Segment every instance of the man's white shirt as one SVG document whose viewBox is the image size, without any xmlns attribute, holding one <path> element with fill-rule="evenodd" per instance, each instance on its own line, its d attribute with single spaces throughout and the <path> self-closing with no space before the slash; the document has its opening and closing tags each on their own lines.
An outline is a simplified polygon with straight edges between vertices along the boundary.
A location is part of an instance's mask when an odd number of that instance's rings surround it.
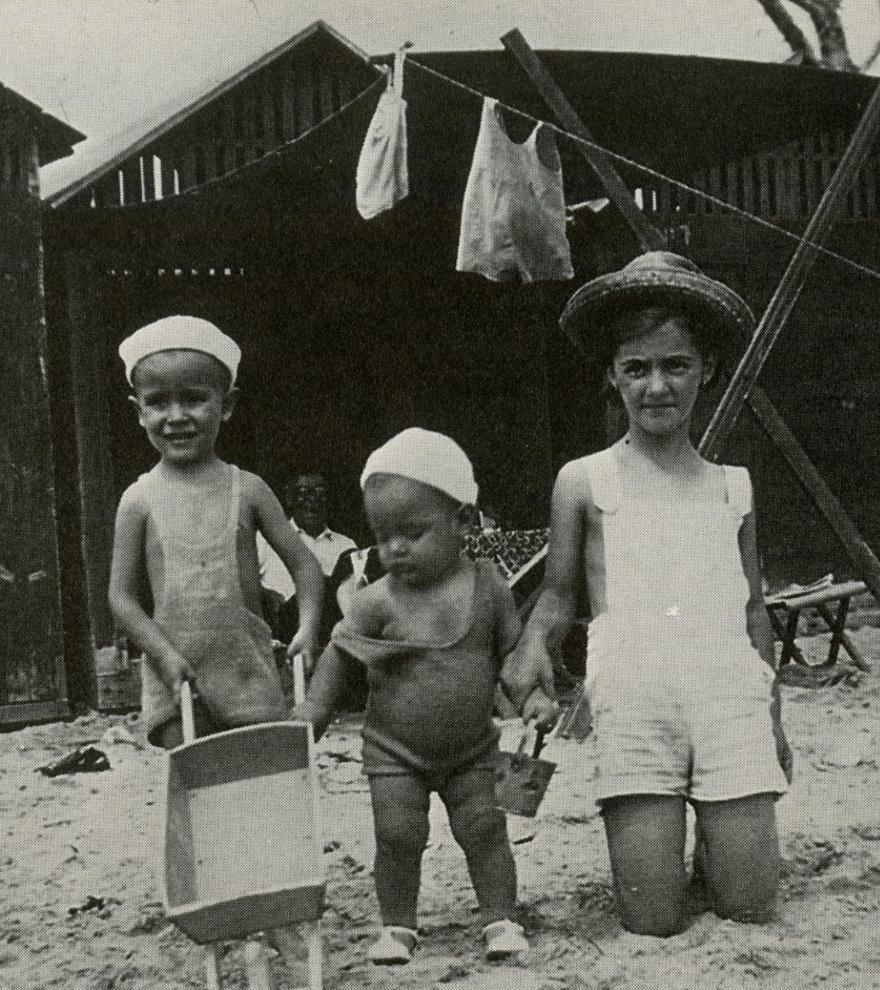
<svg viewBox="0 0 880 990">
<path fill-rule="evenodd" d="M 355 542 L 347 536 L 326 528 L 314 538 L 299 528 L 294 521 L 289 519 L 291 526 L 318 561 L 325 576 L 329 577 L 333 572 L 338 558 L 347 550 L 356 548 Z M 278 592 L 286 601 L 295 594 L 295 583 L 281 559 L 261 534 L 257 532 L 257 547 L 261 585 L 266 589 Z"/>
</svg>

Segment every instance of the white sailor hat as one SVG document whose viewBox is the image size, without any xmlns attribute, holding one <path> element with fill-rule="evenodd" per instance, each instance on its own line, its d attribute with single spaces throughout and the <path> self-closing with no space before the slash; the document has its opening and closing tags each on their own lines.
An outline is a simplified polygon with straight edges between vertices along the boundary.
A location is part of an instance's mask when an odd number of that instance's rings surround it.
<svg viewBox="0 0 880 990">
<path fill-rule="evenodd" d="M 191 350 L 205 353 L 213 357 L 230 371 L 231 384 L 235 382 L 242 352 L 235 341 L 210 322 L 204 319 L 187 315 L 174 315 L 157 320 L 138 329 L 120 344 L 118 352 L 125 365 L 126 377 L 131 385 L 134 367 L 144 358 L 158 352 L 172 350 Z"/>
</svg>

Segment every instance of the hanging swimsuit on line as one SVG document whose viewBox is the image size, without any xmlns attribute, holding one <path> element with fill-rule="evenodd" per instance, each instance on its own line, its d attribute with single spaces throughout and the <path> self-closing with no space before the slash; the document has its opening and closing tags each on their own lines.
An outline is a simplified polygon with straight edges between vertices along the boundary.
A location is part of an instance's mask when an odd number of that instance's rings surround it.
<svg viewBox="0 0 880 990">
<path fill-rule="evenodd" d="M 474 156 L 465 191 L 456 269 L 480 274 L 493 281 L 519 278 L 524 282 L 570 279 L 574 276 L 566 233 L 566 218 L 561 165 L 552 133 L 538 124 L 524 143 L 518 145 L 509 138 L 498 115 L 498 102 L 485 97 Z M 550 161 L 546 165 L 542 155 Z"/>
<path fill-rule="evenodd" d="M 738 531 L 752 507 L 751 483 L 745 468 L 723 466 L 726 499 L 689 501 L 636 499 L 621 484 L 621 467 L 615 447 L 584 459 L 594 501 L 600 513 L 604 548 L 607 610 L 590 622 L 586 686 L 596 724 L 600 769 L 599 798 L 628 793 L 674 793 L 705 800 L 727 799 L 765 791 L 781 793 L 788 787 L 776 758 L 769 708 L 772 673 L 750 642 L 745 621 L 750 589 L 742 565 Z"/>
</svg>

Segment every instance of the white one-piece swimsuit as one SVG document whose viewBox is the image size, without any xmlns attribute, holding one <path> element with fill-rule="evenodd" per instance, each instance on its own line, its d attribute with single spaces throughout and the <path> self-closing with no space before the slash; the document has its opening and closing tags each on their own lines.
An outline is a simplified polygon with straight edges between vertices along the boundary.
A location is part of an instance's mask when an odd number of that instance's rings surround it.
<svg viewBox="0 0 880 990">
<path fill-rule="evenodd" d="M 724 466 L 726 498 L 691 502 L 636 499 L 621 485 L 620 464 L 614 447 L 584 459 L 594 502 L 600 512 L 604 547 L 607 610 L 590 622 L 586 686 L 596 728 L 599 759 L 598 800 L 633 794 L 678 795 L 698 801 L 727 800 L 765 792 L 782 794 L 788 787 L 776 757 L 770 710 L 771 671 L 751 644 L 745 625 L 749 591 L 739 547 L 739 530 L 752 505 L 751 482 L 745 468 Z"/>
</svg>

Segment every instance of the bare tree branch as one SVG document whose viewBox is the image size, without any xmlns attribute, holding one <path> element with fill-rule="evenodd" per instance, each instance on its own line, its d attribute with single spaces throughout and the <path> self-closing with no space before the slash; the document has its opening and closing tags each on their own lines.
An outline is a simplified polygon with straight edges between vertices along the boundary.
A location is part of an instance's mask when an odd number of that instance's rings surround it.
<svg viewBox="0 0 880 990">
<path fill-rule="evenodd" d="M 793 0 L 791 1 L 809 14 L 815 27 L 820 47 L 821 62 L 825 67 L 838 70 L 854 72 L 859 71 L 850 56 L 844 29 L 839 14 L 839 0 Z"/>
<path fill-rule="evenodd" d="M 801 61 L 808 64 L 817 65 L 818 60 L 814 51 L 806 37 L 782 5 L 781 0 L 757 0 L 783 36 L 795 55 Z"/>
<path fill-rule="evenodd" d="M 880 55 L 880 40 L 878 40 L 871 54 L 862 66 L 862 71 L 864 72 L 871 68 L 871 67 Z"/>
</svg>

